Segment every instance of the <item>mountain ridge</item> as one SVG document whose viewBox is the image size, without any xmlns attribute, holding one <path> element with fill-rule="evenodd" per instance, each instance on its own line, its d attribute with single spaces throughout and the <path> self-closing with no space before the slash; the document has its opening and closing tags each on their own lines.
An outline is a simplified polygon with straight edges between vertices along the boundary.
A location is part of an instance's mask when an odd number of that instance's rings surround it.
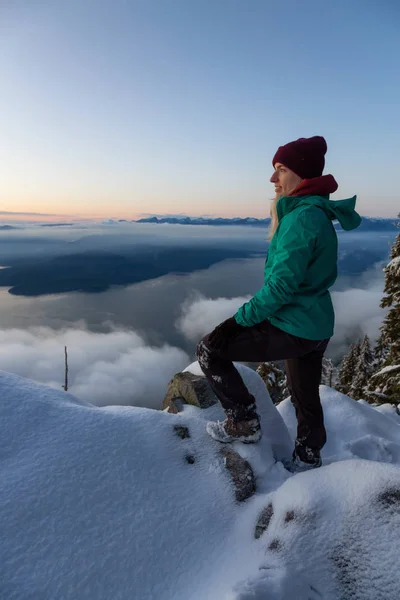
<svg viewBox="0 0 400 600">
<path fill-rule="evenodd" d="M 270 226 L 271 218 L 260 219 L 253 217 L 239 217 L 227 218 L 219 217 L 213 218 L 183 216 L 179 217 L 168 217 L 152 216 L 139 219 L 132 222 L 139 223 L 166 224 L 197 225 L 226 226 L 238 225 L 257 226 Z M 382 218 L 362 217 L 362 222 L 358 229 L 366 231 L 396 231 L 395 218 Z M 338 223 L 334 222 L 335 228 L 341 229 Z"/>
</svg>

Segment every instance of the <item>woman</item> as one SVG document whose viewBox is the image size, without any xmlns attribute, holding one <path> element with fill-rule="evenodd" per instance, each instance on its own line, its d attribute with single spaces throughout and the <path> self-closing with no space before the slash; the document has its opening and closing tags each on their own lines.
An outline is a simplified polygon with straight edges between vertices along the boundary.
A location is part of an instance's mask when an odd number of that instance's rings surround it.
<svg viewBox="0 0 400 600">
<path fill-rule="evenodd" d="M 273 158 L 274 171 L 270 180 L 275 186 L 276 197 L 271 210 L 271 241 L 264 271 L 264 286 L 230 318 L 222 323 L 202 339 L 197 348 L 197 355 L 200 366 L 223 407 L 227 417 L 224 422 L 208 422 L 206 431 L 215 439 L 221 442 L 242 441 L 248 443 L 257 442 L 262 434 L 254 397 L 250 394 L 232 361 L 257 362 L 284 360 L 288 383 L 298 422 L 297 438 L 290 468 L 294 470 L 304 470 L 321 466 L 320 450 L 327 440 L 319 391 L 323 356 L 334 330 L 334 313 L 329 290 L 337 278 L 337 236 L 331 220 L 337 219 L 345 231 L 355 229 L 362 219 L 354 209 L 356 197 L 340 201 L 329 201 L 329 195 L 339 187 L 332 175 L 323 175 L 327 146 L 324 137 L 316 137 L 302 138 L 280 147 Z"/>
</svg>

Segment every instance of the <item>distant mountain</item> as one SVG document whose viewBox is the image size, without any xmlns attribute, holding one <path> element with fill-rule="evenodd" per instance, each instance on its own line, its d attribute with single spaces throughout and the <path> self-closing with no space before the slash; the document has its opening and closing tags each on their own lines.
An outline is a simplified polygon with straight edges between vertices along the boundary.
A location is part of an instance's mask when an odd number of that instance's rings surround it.
<svg viewBox="0 0 400 600">
<path fill-rule="evenodd" d="M 15 230 L 20 228 L 9 225 L 0 225 L 0 229 L 1 231 L 8 230 Z"/>
<path fill-rule="evenodd" d="M 357 230 L 360 231 L 396 231 L 397 228 L 396 223 L 396 219 L 377 218 L 363 217 L 362 223 Z M 337 224 L 339 228 L 341 226 Z"/>
<path fill-rule="evenodd" d="M 137 220 L 136 223 L 170 224 L 193 225 L 228 226 L 234 225 L 269 226 L 271 218 L 259 219 L 251 217 L 239 218 L 215 218 L 193 217 L 184 216 L 180 217 L 159 217 L 155 216 Z M 396 231 L 395 219 L 363 217 L 363 221 L 357 231 Z M 340 230 L 342 226 L 337 222 L 334 223 L 335 228 Z"/>
<path fill-rule="evenodd" d="M 39 226 L 44 227 L 60 227 L 71 226 L 75 225 L 73 223 L 61 222 L 59 223 L 44 223 Z"/>
<path fill-rule="evenodd" d="M 171 224 L 194 225 L 211 225 L 216 226 L 239 225 L 245 225 L 262 226 L 269 225 L 270 221 L 270 218 L 263 219 L 259 219 L 251 217 L 239 218 L 215 218 L 193 217 L 184 216 L 180 217 L 159 217 L 156 216 L 152 217 L 144 218 L 134 221 L 138 223 L 151 223 L 162 224 L 167 223 Z"/>
</svg>

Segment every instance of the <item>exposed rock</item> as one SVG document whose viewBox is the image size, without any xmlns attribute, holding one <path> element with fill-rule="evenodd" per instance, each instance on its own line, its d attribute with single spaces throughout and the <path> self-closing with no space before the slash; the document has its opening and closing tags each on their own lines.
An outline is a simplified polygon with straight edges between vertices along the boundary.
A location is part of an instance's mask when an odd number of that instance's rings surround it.
<svg viewBox="0 0 400 600">
<path fill-rule="evenodd" d="M 270 396 L 273 403 L 277 404 L 290 395 L 290 393 L 287 387 L 287 382 L 285 372 L 280 368 L 276 362 L 263 362 L 258 367 L 256 371 L 264 381 Z"/>
<path fill-rule="evenodd" d="M 259 539 L 267 529 L 274 513 L 273 506 L 270 502 L 263 510 L 260 515 L 256 525 L 254 535 L 256 539 Z"/>
<path fill-rule="evenodd" d="M 282 545 L 278 538 L 276 538 L 272 540 L 268 547 L 269 550 L 272 551 L 280 551 L 282 547 Z"/>
<path fill-rule="evenodd" d="M 355 598 L 356 600 L 361 597 L 360 595 L 358 575 L 357 560 L 349 552 L 349 548 L 341 541 L 333 550 L 330 557 L 334 567 L 335 572 L 335 576 L 341 588 L 341 599 L 349 598 Z M 357 546 L 357 551 L 361 550 L 358 544 Z"/>
<path fill-rule="evenodd" d="M 285 515 L 284 522 L 287 523 L 294 520 L 295 518 L 295 513 L 292 509 L 291 511 L 287 511 Z"/>
<path fill-rule="evenodd" d="M 169 406 L 167 406 L 165 410 L 170 413 L 177 414 L 183 410 L 183 406 L 185 402 L 183 398 L 174 398 L 170 400 Z"/>
<path fill-rule="evenodd" d="M 186 439 L 191 437 L 190 434 L 189 430 L 186 426 L 178 425 L 174 425 L 174 430 L 177 436 L 181 438 L 182 439 Z"/>
<path fill-rule="evenodd" d="M 182 372 L 174 375 L 173 379 L 168 384 L 166 395 L 163 402 L 162 409 L 175 414 L 181 412 L 185 403 L 200 408 L 207 408 L 217 403 L 218 401 L 207 380 L 204 376 L 195 375 L 189 372 Z M 235 490 L 235 497 L 238 502 L 241 502 L 252 496 L 256 490 L 255 478 L 250 464 L 231 448 L 225 447 L 221 450 L 225 465 L 231 475 Z M 179 425 L 174 425 L 174 430 L 177 436 L 183 440 L 191 437 L 187 427 Z M 194 455 L 186 454 L 185 459 L 189 464 L 195 464 L 195 459 Z"/>
<path fill-rule="evenodd" d="M 162 409 L 172 413 L 179 413 L 182 409 L 184 403 L 202 408 L 207 408 L 212 405 L 217 403 L 217 399 L 208 382 L 204 376 L 200 376 L 187 372 L 181 372 L 174 375 L 173 379 L 168 384 L 166 395 L 163 401 Z"/>
<path fill-rule="evenodd" d="M 400 508 L 400 490 L 395 488 L 391 488 L 393 489 L 388 489 L 382 492 L 378 497 L 378 501 L 386 507 L 393 507 Z"/>
<path fill-rule="evenodd" d="M 230 473 L 235 487 L 235 496 L 237 501 L 240 502 L 246 500 L 254 494 L 256 490 L 255 478 L 250 464 L 231 448 L 225 447 L 221 450 L 221 454 L 223 455 L 226 467 Z"/>
<path fill-rule="evenodd" d="M 175 433 L 179 438 L 183 440 L 191 438 L 191 436 L 188 427 L 181 425 L 176 424 L 173 428 Z M 185 460 L 186 460 L 188 464 L 194 464 L 195 462 L 195 458 L 194 456 L 190 454 L 186 454 L 185 456 Z"/>
</svg>

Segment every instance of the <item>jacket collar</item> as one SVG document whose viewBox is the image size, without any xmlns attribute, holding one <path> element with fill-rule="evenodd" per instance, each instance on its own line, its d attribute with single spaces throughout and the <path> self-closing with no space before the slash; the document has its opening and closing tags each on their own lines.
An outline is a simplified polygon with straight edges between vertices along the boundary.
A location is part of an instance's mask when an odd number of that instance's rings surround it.
<svg viewBox="0 0 400 600">
<path fill-rule="evenodd" d="M 303 179 L 293 192 L 288 196 L 279 197 L 276 207 L 279 221 L 297 205 L 302 196 L 318 196 L 328 198 L 330 194 L 334 192 L 338 189 L 338 185 L 335 179 L 332 175 L 326 175 L 315 178 L 309 179 Z"/>
</svg>

